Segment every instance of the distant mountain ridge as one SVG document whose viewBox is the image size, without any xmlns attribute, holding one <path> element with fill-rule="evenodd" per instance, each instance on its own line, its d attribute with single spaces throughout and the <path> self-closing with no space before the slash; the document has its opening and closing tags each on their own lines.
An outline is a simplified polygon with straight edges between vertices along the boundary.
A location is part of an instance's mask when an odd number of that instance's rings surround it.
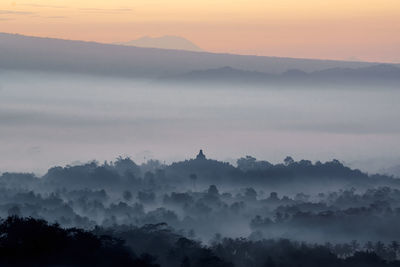
<svg viewBox="0 0 400 267">
<path fill-rule="evenodd" d="M 34 37 L 12 34 L 0 33 L 0 69 L 17 70 L 63 72 L 83 74 L 152 79 L 162 77 L 178 75 L 193 71 L 218 68 L 222 66 L 230 66 L 235 69 L 276 74 L 280 74 L 291 69 L 296 69 L 306 72 L 320 71 L 331 68 L 357 68 L 370 66 L 374 63 L 360 62 L 352 62 L 325 60 L 301 59 L 236 55 L 161 49 L 151 48 L 144 48 L 88 42 Z"/>
<path fill-rule="evenodd" d="M 192 51 L 201 52 L 205 51 L 192 42 L 182 37 L 176 36 L 167 35 L 165 36 L 157 37 L 153 37 L 145 36 L 138 39 L 126 42 L 115 43 L 121 45 L 141 47 L 151 48 L 168 49 L 177 50 Z"/>
<path fill-rule="evenodd" d="M 279 74 L 275 74 L 253 71 L 249 71 L 237 69 L 227 66 L 221 67 L 221 68 L 193 71 L 178 75 L 169 77 L 165 77 L 165 80 L 180 81 L 182 82 L 187 81 L 205 82 L 209 81 L 218 82 L 251 82 L 256 83 L 281 82 L 340 82 L 369 82 L 373 81 L 380 82 L 397 82 L 400 86 L 400 67 L 388 64 L 377 64 L 371 66 L 356 68 L 331 68 L 319 71 L 307 72 L 297 69 L 291 69 Z"/>
</svg>

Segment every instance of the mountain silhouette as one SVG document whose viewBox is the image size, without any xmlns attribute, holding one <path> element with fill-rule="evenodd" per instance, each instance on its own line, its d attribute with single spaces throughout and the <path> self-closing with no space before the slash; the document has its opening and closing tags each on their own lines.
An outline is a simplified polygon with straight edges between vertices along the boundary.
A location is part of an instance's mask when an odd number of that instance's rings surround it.
<svg viewBox="0 0 400 267">
<path fill-rule="evenodd" d="M 182 37 L 166 35 L 166 36 L 157 37 L 153 37 L 145 36 L 138 39 L 126 42 L 115 43 L 121 45 L 141 47 L 154 48 L 166 49 L 179 50 L 191 51 L 202 52 L 202 49 L 192 42 Z"/>
<path fill-rule="evenodd" d="M 290 69 L 280 74 L 276 74 L 254 71 L 250 71 L 238 69 L 227 66 L 219 68 L 203 70 L 192 71 L 182 74 L 165 78 L 168 80 L 186 82 L 194 81 L 197 82 L 212 82 L 235 83 L 239 82 L 250 83 L 298 83 L 311 82 L 315 83 L 324 82 L 356 82 L 360 83 L 367 82 L 392 83 L 399 84 L 400 80 L 400 68 L 394 65 L 386 64 L 378 64 L 359 68 L 331 68 L 323 70 L 311 72 L 307 72 L 297 69 Z"/>
<path fill-rule="evenodd" d="M 374 63 L 360 62 L 351 62 L 327 60 L 302 59 L 237 55 L 231 54 L 223 54 L 152 48 L 135 47 L 120 45 L 104 44 L 92 42 L 76 41 L 48 38 L 32 37 L 14 34 L 0 33 L 0 69 L 25 70 L 61 72 L 135 78 L 156 78 L 183 74 L 188 72 L 219 68 L 223 66 L 230 66 L 236 69 L 275 74 L 280 74 L 291 69 L 296 69 L 306 72 L 320 71 L 331 68 L 355 68 L 372 66 Z"/>
<path fill-rule="evenodd" d="M 314 72 L 313 75 L 322 77 L 325 76 L 330 76 L 355 77 L 359 77 L 367 79 L 373 78 L 392 79 L 400 79 L 400 68 L 394 65 L 388 64 L 378 64 L 370 66 L 361 68 L 335 68 L 318 71 Z"/>
</svg>

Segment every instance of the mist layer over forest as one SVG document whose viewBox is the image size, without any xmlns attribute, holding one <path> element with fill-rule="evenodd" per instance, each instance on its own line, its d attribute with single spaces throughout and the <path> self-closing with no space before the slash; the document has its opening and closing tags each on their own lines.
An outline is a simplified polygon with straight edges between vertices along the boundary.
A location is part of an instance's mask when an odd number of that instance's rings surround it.
<svg viewBox="0 0 400 267">
<path fill-rule="evenodd" d="M 293 85 L 209 83 L 194 86 L 189 83 L 56 73 L 11 71 L 3 70 L 1 74 L 0 122 L 0 172 L 0 264 L 7 266 L 23 265 L 110 266 L 239 266 L 399 266 L 400 181 L 398 177 L 399 126 L 396 122 L 400 113 L 397 101 L 398 91 L 391 86 L 317 86 Z M 197 155 L 199 148 L 205 149 Z"/>
<path fill-rule="evenodd" d="M 70 164 L 77 161 L 86 162 L 95 159 L 100 161 L 111 160 L 120 155 L 128 155 L 138 163 L 150 158 L 157 158 L 168 163 L 191 156 L 192 152 L 202 148 L 213 158 L 234 163 L 237 158 L 250 154 L 276 163 L 289 154 L 297 158 L 307 158 L 315 161 L 339 158 L 349 165 L 372 173 L 376 172 L 398 174 L 395 168 L 390 173 L 389 168 L 398 165 L 399 156 L 399 126 L 396 122 L 400 113 L 398 102 L 400 92 L 393 88 L 383 86 L 343 86 L 332 84 L 328 86 L 277 85 L 243 84 L 236 86 L 220 83 L 197 85 L 186 83 L 169 83 L 146 80 L 125 79 L 121 78 L 36 72 L 14 72 L 2 70 L 0 74 L 0 114 L 1 130 L 0 134 L 1 160 L 0 171 L 27 171 L 42 174 L 51 166 Z"/>
<path fill-rule="evenodd" d="M 129 158 L 118 157 L 115 161 L 102 163 L 90 162 L 85 164 L 52 167 L 42 176 L 26 173 L 3 173 L 0 177 L 0 217 L 12 216 L 1 223 L 0 229 L 8 239 L 0 239 L 0 244 L 14 253 L 13 239 L 22 240 L 23 247 L 17 248 L 29 250 L 36 234 L 26 230 L 39 228 L 45 238 L 64 246 L 62 252 L 74 254 L 73 241 L 86 252 L 86 241 L 98 244 L 85 254 L 85 264 L 96 264 L 89 255 L 100 253 L 109 253 L 109 258 L 139 266 L 176 266 L 189 262 L 195 266 L 274 266 L 269 264 L 279 263 L 284 266 L 306 261 L 315 262 L 316 258 L 333 266 L 357 266 L 362 262 L 375 262 L 373 266 L 397 266 L 400 214 L 400 179 L 382 175 L 369 175 L 358 170 L 349 168 L 336 160 L 326 162 L 302 160 L 296 161 L 289 156 L 277 164 L 247 156 L 237 160 L 236 167 L 226 162 L 209 159 L 201 150 L 195 158 L 166 165 L 157 160 L 151 160 L 139 165 Z M 43 246 L 50 253 L 46 260 L 55 263 L 57 257 L 68 257 L 51 248 L 50 241 L 44 241 Z M 27 261 L 43 263 L 44 259 L 38 254 L 25 253 Z M 285 258 L 292 253 L 297 253 L 299 258 L 285 262 L 281 257 Z M 83 259 L 69 257 L 69 264 L 82 264 Z M 1 260 L 21 262 L 11 255 L 3 256 Z M 73 238 L 63 242 L 61 238 Z"/>
</svg>

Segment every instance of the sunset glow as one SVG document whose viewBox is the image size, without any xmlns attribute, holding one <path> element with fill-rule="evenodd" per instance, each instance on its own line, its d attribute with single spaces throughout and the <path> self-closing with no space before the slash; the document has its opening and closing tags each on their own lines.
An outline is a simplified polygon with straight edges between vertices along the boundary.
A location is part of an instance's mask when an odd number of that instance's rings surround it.
<svg viewBox="0 0 400 267">
<path fill-rule="evenodd" d="M 144 36 L 178 35 L 188 39 L 207 51 L 305 58 L 320 58 L 393 62 L 400 62 L 400 2 L 396 0 L 285 0 L 278 1 L 266 0 L 217 0 L 190 1 L 176 0 L 169 1 L 153 0 L 141 1 L 119 0 L 112 1 L 100 0 L 39 0 L 11 1 L 5 0 L 0 2 L 0 32 L 14 33 L 37 36 L 102 42 L 109 43 L 127 41 Z"/>
</svg>

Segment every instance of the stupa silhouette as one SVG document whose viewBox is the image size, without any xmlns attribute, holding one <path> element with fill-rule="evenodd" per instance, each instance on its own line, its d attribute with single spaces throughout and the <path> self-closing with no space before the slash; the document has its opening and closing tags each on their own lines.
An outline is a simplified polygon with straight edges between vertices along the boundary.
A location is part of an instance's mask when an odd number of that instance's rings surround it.
<svg viewBox="0 0 400 267">
<path fill-rule="evenodd" d="M 207 157 L 203 154 L 203 150 L 201 149 L 196 157 L 196 160 L 205 160 L 206 158 Z"/>
</svg>

